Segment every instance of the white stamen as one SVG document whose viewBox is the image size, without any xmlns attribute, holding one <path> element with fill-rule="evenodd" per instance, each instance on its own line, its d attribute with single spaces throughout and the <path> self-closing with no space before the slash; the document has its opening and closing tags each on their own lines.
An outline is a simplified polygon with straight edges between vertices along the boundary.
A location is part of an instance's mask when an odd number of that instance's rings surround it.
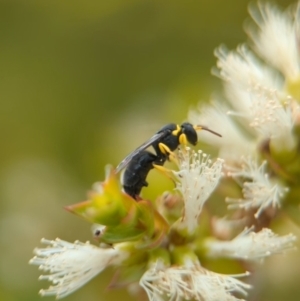
<svg viewBox="0 0 300 301">
<path fill-rule="evenodd" d="M 188 230 L 192 232 L 198 224 L 198 218 L 202 210 L 202 208 L 205 202 L 209 197 L 217 185 L 222 174 L 223 159 L 218 158 L 213 164 L 207 155 L 201 151 L 196 153 L 188 148 L 184 150 L 179 150 L 178 155 L 179 171 L 174 173 L 177 177 L 178 180 L 176 188 L 181 192 L 184 200 L 185 211 L 182 225 L 187 226 Z"/>
<path fill-rule="evenodd" d="M 263 87 L 258 85 L 252 92 L 252 103 L 249 108 L 250 126 L 257 130 L 257 132 L 265 138 L 282 138 L 286 139 L 286 135 L 291 136 L 293 135 L 291 134 L 294 123 L 292 111 L 292 102 L 287 100 L 282 104 L 279 96 L 277 91 L 266 89 Z"/>
<path fill-rule="evenodd" d="M 58 299 L 65 297 L 81 287 L 98 274 L 109 265 L 117 264 L 123 260 L 128 256 L 128 253 L 117 249 L 109 248 L 103 249 L 92 245 L 88 242 L 84 243 L 77 241 L 75 243 L 71 243 L 58 239 L 50 241 L 51 240 L 42 239 L 41 243 L 43 243 L 49 246 L 43 249 L 35 249 L 36 256 L 30 260 L 30 264 L 38 265 L 39 269 L 51 273 L 47 275 L 41 275 L 38 279 L 51 281 L 54 285 L 45 290 L 41 290 L 40 294 L 44 296 L 55 295 Z"/>
<path fill-rule="evenodd" d="M 262 260 L 266 257 L 275 254 L 282 253 L 289 250 L 294 249 L 294 242 L 296 241 L 296 237 L 292 234 L 287 235 L 283 236 L 278 236 L 277 234 L 273 233 L 271 229 L 264 228 L 258 233 L 253 232 L 252 228 L 246 229 L 233 239 L 229 241 L 209 240 L 205 243 L 208 250 L 208 255 L 214 257 L 223 257 L 247 260 L 251 261 Z"/>
<path fill-rule="evenodd" d="M 225 92 L 227 97 L 235 111 L 243 114 L 247 117 L 252 102 L 252 98 L 248 91 L 250 91 L 259 84 L 260 85 L 273 90 L 278 89 L 283 85 L 282 81 L 274 71 L 262 64 L 248 48 L 244 44 L 235 51 L 229 51 L 223 46 L 220 47 L 214 52 L 218 59 L 217 64 L 218 69 L 215 70 L 214 74 L 220 77 L 224 81 Z"/>
<path fill-rule="evenodd" d="M 165 296 L 168 300 L 177 301 L 184 299 L 186 300 L 209 301 L 223 300 L 232 301 L 243 300 L 230 294 L 234 292 L 244 296 L 247 295 L 247 290 L 252 287 L 235 278 L 247 276 L 250 274 L 246 273 L 237 275 L 223 275 L 212 272 L 205 269 L 199 265 L 195 265 L 194 267 L 176 267 L 162 268 L 152 267 L 143 275 L 140 281 L 140 285 L 144 288 L 150 301 L 165 300 Z"/>
<path fill-rule="evenodd" d="M 266 162 L 263 162 L 259 167 L 254 160 L 249 159 L 251 158 L 244 159 L 244 164 L 239 168 L 234 169 L 230 168 L 228 174 L 233 177 L 240 181 L 242 178 L 247 180 L 243 184 L 243 199 L 227 198 L 226 200 L 230 205 L 227 207 L 230 209 L 234 209 L 241 208 L 247 210 L 254 208 L 258 208 L 258 209 L 254 217 L 258 218 L 261 213 L 268 207 L 271 206 L 274 208 L 278 208 L 281 206 L 281 202 L 284 196 L 288 189 L 283 187 L 278 183 L 274 183 L 269 179 L 269 175 L 265 172 L 265 168 Z"/>
<path fill-rule="evenodd" d="M 217 65 L 219 69 L 218 75 L 222 78 L 225 84 L 225 90 L 227 97 L 234 109 L 229 114 L 243 118 L 239 120 L 246 126 L 247 131 L 251 132 L 251 127 L 255 130 L 257 135 L 263 138 L 280 138 L 285 140 L 277 143 L 279 146 L 285 145 L 284 148 L 290 149 L 295 147 L 295 143 L 291 133 L 294 123 L 294 117 L 292 113 L 294 105 L 293 100 L 283 92 L 283 81 L 278 79 L 278 75 L 272 70 L 263 65 L 245 46 L 239 47 L 237 51 L 227 51 L 224 47 L 220 47 L 216 52 L 218 59 Z"/>
<path fill-rule="evenodd" d="M 293 20 L 293 16 L 290 11 L 282 12 L 276 6 L 266 3 L 259 2 L 257 5 L 252 5 L 249 10 L 252 17 L 257 26 L 250 25 L 247 27 L 247 31 L 253 42 L 256 50 L 264 59 L 284 74 L 288 79 L 296 79 L 299 75 L 299 57 L 297 41 L 297 27 Z"/>
</svg>

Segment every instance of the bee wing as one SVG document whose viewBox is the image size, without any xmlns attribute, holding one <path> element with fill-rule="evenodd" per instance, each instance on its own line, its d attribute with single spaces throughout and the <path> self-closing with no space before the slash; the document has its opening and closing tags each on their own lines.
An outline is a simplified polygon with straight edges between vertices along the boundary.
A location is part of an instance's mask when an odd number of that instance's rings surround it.
<svg viewBox="0 0 300 301">
<path fill-rule="evenodd" d="M 123 159 L 117 167 L 116 166 L 115 172 L 118 173 L 128 165 L 132 159 L 142 151 L 149 147 L 152 144 L 160 139 L 168 133 L 166 132 L 159 132 L 154 135 L 148 140 L 136 149 Z"/>
</svg>

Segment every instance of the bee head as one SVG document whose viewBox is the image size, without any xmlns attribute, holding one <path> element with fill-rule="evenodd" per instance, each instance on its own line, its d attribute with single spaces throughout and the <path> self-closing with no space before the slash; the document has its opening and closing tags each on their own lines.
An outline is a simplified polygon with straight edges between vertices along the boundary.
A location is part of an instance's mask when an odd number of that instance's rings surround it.
<svg viewBox="0 0 300 301">
<path fill-rule="evenodd" d="M 187 122 L 186 122 L 181 125 L 181 130 L 182 134 L 180 136 L 180 142 L 185 145 L 187 140 L 191 145 L 196 145 L 198 141 L 198 138 L 195 126 Z"/>
</svg>

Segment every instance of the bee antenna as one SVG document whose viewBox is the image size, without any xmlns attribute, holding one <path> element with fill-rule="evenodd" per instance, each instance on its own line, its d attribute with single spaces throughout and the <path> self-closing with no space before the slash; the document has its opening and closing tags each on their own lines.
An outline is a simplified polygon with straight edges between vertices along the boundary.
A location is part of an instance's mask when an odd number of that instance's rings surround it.
<svg viewBox="0 0 300 301">
<path fill-rule="evenodd" d="M 205 126 L 199 125 L 195 126 L 198 128 L 196 129 L 205 130 L 217 136 L 222 137 L 222 135 L 210 129 Z"/>
</svg>

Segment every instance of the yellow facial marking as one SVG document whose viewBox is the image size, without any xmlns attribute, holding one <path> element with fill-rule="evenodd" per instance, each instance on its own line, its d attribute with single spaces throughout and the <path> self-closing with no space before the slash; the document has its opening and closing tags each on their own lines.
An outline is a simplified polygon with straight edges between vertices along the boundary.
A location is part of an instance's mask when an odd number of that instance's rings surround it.
<svg viewBox="0 0 300 301">
<path fill-rule="evenodd" d="M 187 139 L 185 134 L 181 134 L 179 137 L 179 140 L 180 144 L 185 145 L 187 145 Z"/>
</svg>

